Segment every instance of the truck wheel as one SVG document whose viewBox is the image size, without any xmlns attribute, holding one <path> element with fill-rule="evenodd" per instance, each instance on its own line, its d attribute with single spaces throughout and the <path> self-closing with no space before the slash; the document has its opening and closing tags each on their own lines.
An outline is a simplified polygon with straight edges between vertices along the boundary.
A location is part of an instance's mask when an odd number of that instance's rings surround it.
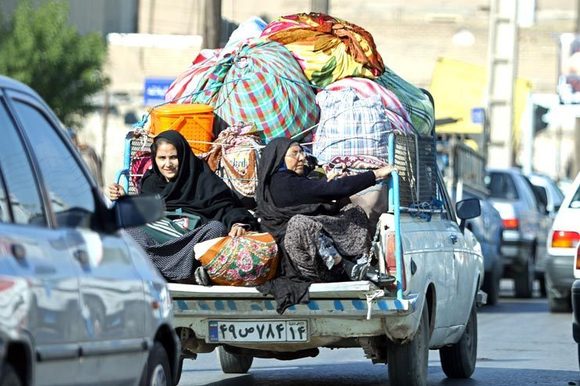
<svg viewBox="0 0 580 386">
<path fill-rule="evenodd" d="M 515 272 L 515 278 L 514 276 L 515 286 L 515 298 L 531 298 L 532 296 L 534 276 L 534 272 L 533 263 L 532 265 L 528 259 L 524 264 L 519 271 Z"/>
<path fill-rule="evenodd" d="M 4 363 L 0 370 L 0 386 L 22 386 L 22 382 L 14 368 L 10 363 Z"/>
<path fill-rule="evenodd" d="M 142 386 L 173 386 L 170 367 L 168 357 L 164 347 L 161 343 L 155 342 L 154 346 L 149 355 L 140 384 Z"/>
<path fill-rule="evenodd" d="M 243 374 L 247 373 L 251 366 L 253 362 L 253 357 L 246 355 L 231 353 L 225 350 L 224 346 L 220 346 L 217 350 L 220 364 L 223 372 L 227 374 L 237 373 L 238 374 Z"/>
<path fill-rule="evenodd" d="M 178 367 L 175 380 L 174 385 L 178 385 L 181 378 L 182 373 L 183 369 L 183 363 L 185 358 L 182 356 L 180 356 L 178 363 Z"/>
<path fill-rule="evenodd" d="M 421 386 L 427 384 L 428 363 L 429 349 L 429 315 L 426 303 L 422 310 L 421 320 L 416 334 L 412 341 L 404 344 L 398 344 L 392 343 L 388 345 L 388 366 L 389 382 L 391 386 Z"/>
<path fill-rule="evenodd" d="M 444 347 L 439 350 L 441 364 L 444 372 L 449 378 L 469 378 L 473 373 L 475 369 L 477 356 L 477 315 L 475 303 L 473 304 L 471 310 L 464 332 L 460 340 L 454 345 Z"/>
</svg>

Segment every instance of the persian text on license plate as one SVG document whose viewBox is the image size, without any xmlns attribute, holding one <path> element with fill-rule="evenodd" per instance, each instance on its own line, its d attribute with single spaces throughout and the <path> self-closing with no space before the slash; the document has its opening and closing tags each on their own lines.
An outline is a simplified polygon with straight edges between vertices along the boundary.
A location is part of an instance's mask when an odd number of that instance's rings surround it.
<svg viewBox="0 0 580 386">
<path fill-rule="evenodd" d="M 309 340 L 308 322 L 305 320 L 292 320 L 280 321 L 274 320 L 266 321 L 238 320 L 234 321 L 222 320 L 209 320 L 209 342 L 304 342 Z"/>
</svg>

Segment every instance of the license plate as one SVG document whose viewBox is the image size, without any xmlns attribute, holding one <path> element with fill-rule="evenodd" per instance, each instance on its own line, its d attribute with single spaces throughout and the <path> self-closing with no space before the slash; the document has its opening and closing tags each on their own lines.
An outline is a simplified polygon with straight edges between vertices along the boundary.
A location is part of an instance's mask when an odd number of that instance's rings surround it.
<svg viewBox="0 0 580 386">
<path fill-rule="evenodd" d="M 266 321 L 238 320 L 209 320 L 209 342 L 216 342 L 305 342 L 309 340 L 308 322 L 306 320 Z"/>
</svg>

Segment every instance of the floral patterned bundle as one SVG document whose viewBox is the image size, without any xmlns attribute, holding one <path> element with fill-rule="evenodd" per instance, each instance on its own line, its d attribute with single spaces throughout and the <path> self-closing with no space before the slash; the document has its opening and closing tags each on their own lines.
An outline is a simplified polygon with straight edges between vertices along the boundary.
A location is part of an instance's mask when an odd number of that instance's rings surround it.
<svg viewBox="0 0 580 386">
<path fill-rule="evenodd" d="M 261 233 L 251 232 L 241 237 L 222 237 L 210 240 L 197 244 L 194 249 L 196 257 L 205 268 L 213 284 L 237 286 L 257 286 L 273 278 L 276 273 L 278 262 L 278 247 L 273 237 L 268 233 Z"/>
</svg>

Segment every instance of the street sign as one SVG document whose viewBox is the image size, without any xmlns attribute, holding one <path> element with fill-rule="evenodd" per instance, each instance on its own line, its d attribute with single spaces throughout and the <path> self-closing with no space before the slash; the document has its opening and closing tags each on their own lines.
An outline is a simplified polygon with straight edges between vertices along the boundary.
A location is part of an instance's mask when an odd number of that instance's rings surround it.
<svg viewBox="0 0 580 386">
<path fill-rule="evenodd" d="M 144 103 L 146 106 L 157 105 L 165 102 L 165 94 L 167 90 L 171 84 L 174 80 L 173 78 L 155 77 L 145 78 L 144 91 Z"/>
</svg>

